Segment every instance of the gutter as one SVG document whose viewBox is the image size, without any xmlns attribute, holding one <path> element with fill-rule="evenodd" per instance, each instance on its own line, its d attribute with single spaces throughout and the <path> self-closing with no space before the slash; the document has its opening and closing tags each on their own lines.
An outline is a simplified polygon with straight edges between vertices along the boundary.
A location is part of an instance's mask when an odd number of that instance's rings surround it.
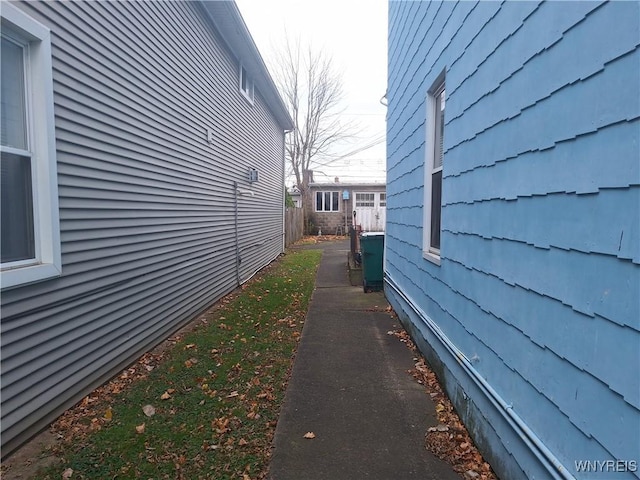
<svg viewBox="0 0 640 480">
<path fill-rule="evenodd" d="M 469 377 L 484 394 L 534 455 L 542 464 L 554 480 L 575 480 L 575 477 L 568 472 L 563 465 L 519 416 L 514 412 L 512 404 L 507 404 L 504 400 L 472 365 L 471 361 L 463 353 L 444 333 L 436 323 L 418 306 L 406 295 L 402 291 L 391 275 L 385 270 L 384 275 L 385 283 L 414 310 L 430 331 L 440 342 L 452 357 L 456 359 L 458 363 Z"/>
</svg>

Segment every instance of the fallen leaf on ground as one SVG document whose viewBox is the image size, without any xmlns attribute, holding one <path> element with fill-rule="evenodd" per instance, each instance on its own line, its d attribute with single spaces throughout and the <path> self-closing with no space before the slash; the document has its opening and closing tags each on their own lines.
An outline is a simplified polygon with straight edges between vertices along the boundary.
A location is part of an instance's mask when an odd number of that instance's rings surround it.
<svg viewBox="0 0 640 480">
<path fill-rule="evenodd" d="M 429 433 L 436 432 L 447 432 L 449 431 L 449 427 L 447 425 L 441 424 L 435 427 L 429 427 L 428 430 Z"/>
<path fill-rule="evenodd" d="M 109 421 L 112 419 L 112 415 L 113 416 L 111 407 L 108 407 L 104 415 L 104 418 Z"/>
<path fill-rule="evenodd" d="M 69 468 L 67 468 L 62 474 L 62 478 L 64 479 L 68 479 L 72 477 L 73 473 L 73 469 Z"/>
<path fill-rule="evenodd" d="M 151 405 L 146 405 L 142 407 L 142 409 L 145 415 L 149 417 L 153 416 L 156 412 L 155 413 L 155 408 Z"/>
<path fill-rule="evenodd" d="M 220 434 L 226 433 L 229 429 L 228 426 L 230 422 L 229 418 L 222 417 L 214 420 L 211 424 L 212 428 L 214 428 L 217 433 Z"/>
<path fill-rule="evenodd" d="M 144 433 L 145 429 L 145 423 L 142 424 L 135 427 L 137 433 L 140 434 Z"/>
<path fill-rule="evenodd" d="M 184 362 L 184 364 L 186 368 L 190 368 L 194 365 L 198 363 L 198 360 L 195 358 L 190 358 Z"/>
<path fill-rule="evenodd" d="M 307 432 L 304 436 L 305 439 L 313 439 L 317 436 L 312 432 Z"/>
<path fill-rule="evenodd" d="M 163 400 L 166 400 L 171 398 L 171 396 L 166 390 L 161 396 L 160 398 Z"/>
</svg>

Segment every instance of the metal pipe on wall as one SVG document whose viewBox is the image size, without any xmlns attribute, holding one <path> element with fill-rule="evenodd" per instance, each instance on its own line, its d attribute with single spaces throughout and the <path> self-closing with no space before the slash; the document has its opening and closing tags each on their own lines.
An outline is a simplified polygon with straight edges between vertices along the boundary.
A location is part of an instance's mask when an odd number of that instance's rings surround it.
<svg viewBox="0 0 640 480">
<path fill-rule="evenodd" d="M 235 254 L 236 272 L 236 279 L 238 288 L 241 284 L 240 279 L 240 261 L 239 238 L 239 208 L 238 197 L 240 193 L 238 188 L 238 184 L 235 180 L 233 184 L 234 192 L 234 222 L 235 244 L 236 256 Z"/>
<path fill-rule="evenodd" d="M 386 284 L 407 303 L 420 318 L 426 326 L 464 370 L 470 378 L 496 408 L 510 425 L 515 433 L 519 436 L 550 474 L 551 478 L 558 480 L 575 480 L 574 476 L 570 474 L 564 466 L 519 416 L 514 412 L 511 404 L 507 404 L 477 370 L 472 366 L 471 362 L 442 331 L 438 325 L 418 306 L 405 294 L 389 274 L 385 270 L 384 275 Z"/>
</svg>

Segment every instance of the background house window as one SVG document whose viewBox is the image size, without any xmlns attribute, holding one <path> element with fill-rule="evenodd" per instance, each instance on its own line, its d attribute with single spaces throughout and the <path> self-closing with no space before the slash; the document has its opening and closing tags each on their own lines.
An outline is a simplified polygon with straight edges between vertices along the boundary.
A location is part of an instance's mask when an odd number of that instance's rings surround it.
<svg viewBox="0 0 640 480">
<path fill-rule="evenodd" d="M 240 91 L 246 99 L 247 98 L 252 104 L 254 100 L 254 86 L 253 81 L 244 66 L 240 64 L 239 83 Z"/>
<path fill-rule="evenodd" d="M 53 89 L 50 36 L 48 29 L 28 16 L 11 4 L 3 3 L 0 62 L 0 222 L 0 262 L 2 287 L 7 288 L 60 275 L 61 265 L 53 105 Z"/>
<path fill-rule="evenodd" d="M 424 243 L 424 254 L 426 258 L 439 264 L 441 240 L 441 206 L 444 133 L 445 117 L 445 105 L 446 93 L 444 75 L 443 71 L 427 94 L 427 117 L 425 173 Z"/>
<path fill-rule="evenodd" d="M 356 203 L 356 207 L 375 207 L 375 193 L 356 193 L 355 196 Z"/>
<path fill-rule="evenodd" d="M 339 212 L 339 196 L 340 192 L 336 191 L 327 192 L 319 191 L 316 194 L 316 212 Z"/>
<path fill-rule="evenodd" d="M 386 193 L 380 193 L 380 207 L 386 207 Z"/>
</svg>

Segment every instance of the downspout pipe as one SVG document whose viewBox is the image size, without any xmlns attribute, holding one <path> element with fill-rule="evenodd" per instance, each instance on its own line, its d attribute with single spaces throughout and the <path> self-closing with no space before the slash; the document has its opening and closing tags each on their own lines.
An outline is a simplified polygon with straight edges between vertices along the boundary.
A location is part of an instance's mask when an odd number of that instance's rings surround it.
<svg viewBox="0 0 640 480">
<path fill-rule="evenodd" d="M 408 297 L 404 293 L 386 270 L 384 274 L 386 284 L 412 308 L 419 316 L 432 333 L 458 362 L 476 385 L 481 390 L 494 406 L 511 426 L 516 434 L 521 438 L 531 451 L 545 467 L 554 480 L 575 480 L 574 476 L 569 473 L 564 466 L 519 416 L 514 412 L 512 404 L 507 404 L 493 388 L 472 365 L 470 361 L 444 333 L 436 323 L 419 307 Z"/>
<path fill-rule="evenodd" d="M 282 142 L 282 173 L 283 197 L 282 201 L 283 207 L 283 214 L 282 221 L 283 225 L 282 240 L 282 253 L 286 252 L 286 173 L 287 165 L 286 146 L 287 144 L 286 135 L 294 131 L 293 127 L 292 129 L 283 129 Z"/>
<path fill-rule="evenodd" d="M 239 237 L 239 206 L 238 197 L 240 193 L 239 190 L 237 181 L 234 181 L 233 185 L 234 199 L 234 223 L 235 245 L 235 251 L 236 277 L 237 287 L 241 287 L 240 276 L 240 260 Z"/>
<path fill-rule="evenodd" d="M 288 131 L 283 131 L 282 138 L 282 186 L 283 184 L 282 194 L 282 249 L 281 253 L 284 253 L 286 249 L 286 183 L 286 144 L 285 137 Z"/>
</svg>

